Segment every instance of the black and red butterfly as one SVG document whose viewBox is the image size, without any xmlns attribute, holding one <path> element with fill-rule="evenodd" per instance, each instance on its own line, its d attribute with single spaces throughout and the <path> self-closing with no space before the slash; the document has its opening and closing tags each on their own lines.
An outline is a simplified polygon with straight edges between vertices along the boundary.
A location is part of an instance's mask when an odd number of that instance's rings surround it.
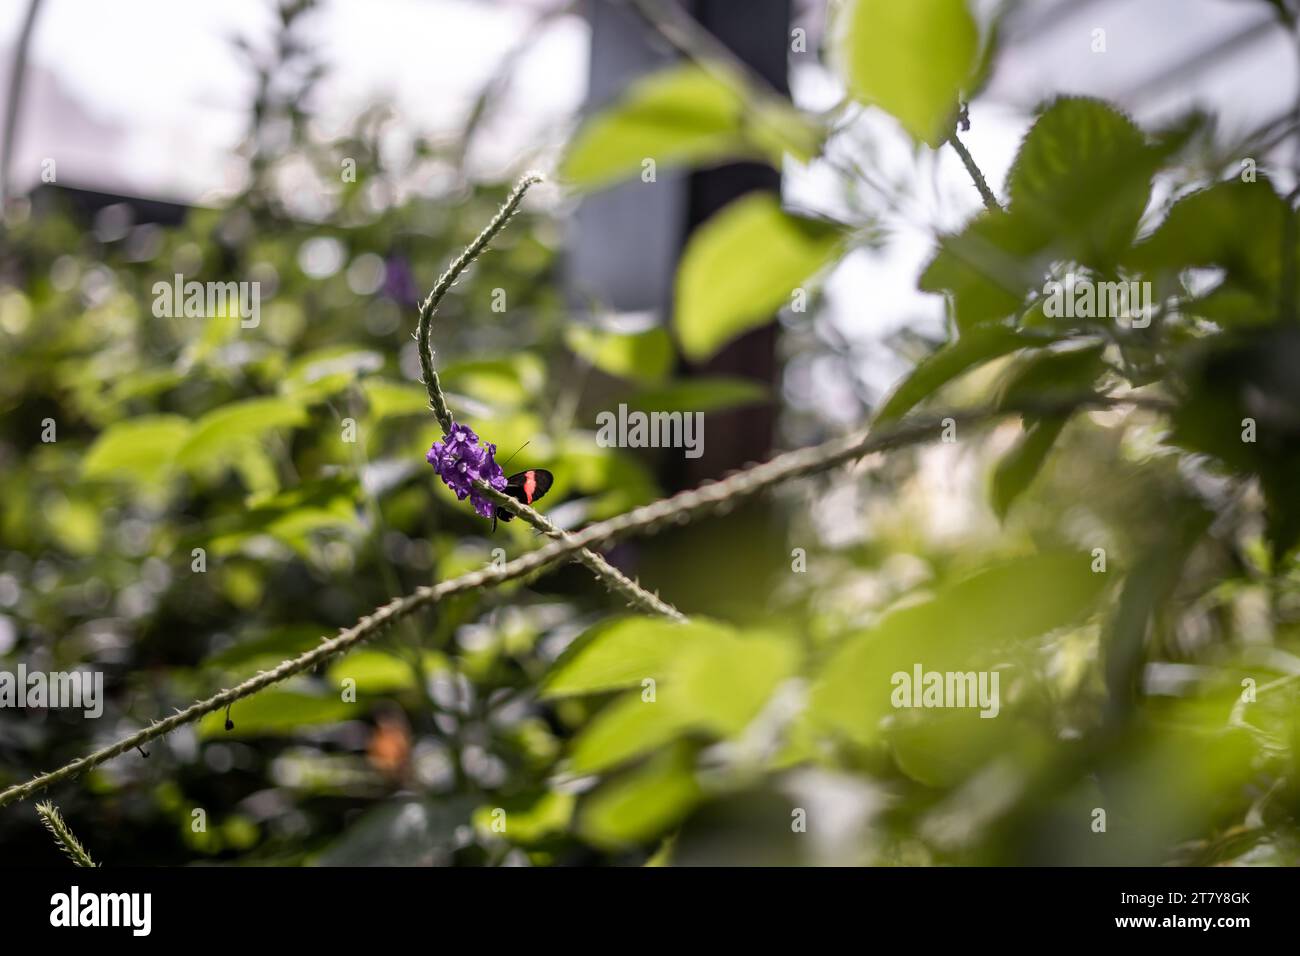
<svg viewBox="0 0 1300 956">
<path fill-rule="evenodd" d="M 508 477 L 504 493 L 520 502 L 531 506 L 548 492 L 552 486 L 554 477 L 550 471 L 543 469 L 531 469 Z M 495 531 L 498 517 L 502 522 L 508 522 L 516 516 L 505 509 L 499 507 L 494 509 L 493 531 Z"/>
</svg>

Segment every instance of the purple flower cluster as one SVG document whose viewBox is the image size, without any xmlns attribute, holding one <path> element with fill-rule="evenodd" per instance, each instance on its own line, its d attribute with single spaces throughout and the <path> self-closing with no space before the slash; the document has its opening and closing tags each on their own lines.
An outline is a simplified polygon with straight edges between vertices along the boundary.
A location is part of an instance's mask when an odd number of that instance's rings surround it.
<svg viewBox="0 0 1300 956">
<path fill-rule="evenodd" d="M 483 480 L 500 491 L 506 487 L 507 481 L 501 468 L 494 460 L 497 445 L 490 443 L 480 447 L 478 435 L 466 425 L 453 423 L 451 431 L 433 445 L 425 457 L 444 483 L 453 490 L 459 501 L 469 497 L 476 512 L 482 517 L 494 517 L 494 506 L 473 487 L 473 480 Z"/>
</svg>

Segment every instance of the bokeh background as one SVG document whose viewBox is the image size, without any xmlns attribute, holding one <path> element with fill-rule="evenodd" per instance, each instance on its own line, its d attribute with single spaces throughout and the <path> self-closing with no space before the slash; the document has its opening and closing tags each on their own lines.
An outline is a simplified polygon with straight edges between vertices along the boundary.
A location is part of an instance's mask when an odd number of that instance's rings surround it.
<svg viewBox="0 0 1300 956">
<path fill-rule="evenodd" d="M 4 223 L 0 270 L 0 669 L 102 670 L 109 699 L 103 716 L 0 708 L 0 785 L 16 784 L 310 647 L 392 597 L 537 546 L 526 525 L 490 527 L 437 483 L 423 456 L 441 431 L 427 410 L 413 335 L 418 302 L 528 168 L 549 177 L 444 303 L 433 326 L 437 361 L 453 409 L 519 467 L 549 467 L 557 477 L 544 511 L 572 528 L 867 424 L 925 357 L 967 334 L 959 289 L 920 281 L 944 239 L 981 214 L 981 199 L 955 150 L 924 148 L 888 110 L 853 102 L 841 42 L 858 3 L 710 0 L 682 3 L 415 0 L 21 1 L 1 9 Z M 1159 341 L 1112 342 L 1093 379 L 1185 399 L 1180 443 L 1156 414 L 1103 411 L 1076 417 L 1011 508 L 995 475 L 1023 435 L 1019 421 L 801 481 L 730 513 L 610 549 L 609 559 L 695 619 L 695 645 L 631 615 L 578 565 L 446 602 L 327 667 L 238 703 L 229 733 L 218 714 L 52 791 L 70 824 L 100 863 L 307 865 L 1294 863 L 1296 856 L 1296 575 L 1278 492 L 1295 488 L 1294 334 L 1273 309 L 1288 272 L 1276 250 L 1237 247 L 1233 228 L 1269 234 L 1274 222 L 1234 193 L 1221 219 L 1177 224 L 1175 234 L 1221 234 L 1232 248 L 1142 261 L 1191 297 L 1221 279 L 1245 313 L 1171 308 Z M 1176 201 L 1253 163 L 1276 202 L 1296 185 L 1297 43 L 1289 4 L 1267 0 L 1031 0 L 969 3 L 987 58 L 961 137 L 1000 196 L 1040 106 L 1062 95 L 1097 97 L 1171 145 L 1147 179 L 1133 235 L 1150 238 Z M 683 347 L 678 264 L 718 213 L 753 195 L 771 196 L 840 243 L 793 277 L 774 306 L 706 349 Z M 682 68 L 713 43 L 783 106 L 776 151 L 706 150 L 655 170 L 613 168 L 651 132 L 666 151 L 717 93 L 694 78 L 642 126 L 595 128 L 660 72 Z M 1002 673 L 1003 714 L 891 714 L 889 674 L 918 662 Z M 704 456 L 599 446 L 595 415 L 618 407 L 706 413 Z M 262 321 L 154 316 L 154 283 L 174 276 L 260 283 Z M 1260 393 L 1273 417 L 1266 460 L 1242 460 L 1191 426 Z M 26 802 L 0 810 L 5 865 L 60 865 L 60 856 Z M 1020 370 L 1005 348 L 965 376 L 942 379 L 944 407 L 997 397 Z M 1182 375 L 1180 360 L 1225 328 L 1249 334 L 1227 369 Z M 623 669 L 603 684 L 582 670 L 600 648 Z M 1087 210 L 1113 202 L 1110 181 L 1079 188 Z M 660 700 L 646 703 L 635 668 L 665 677 Z M 732 282 L 759 286 L 763 259 L 742 260 Z M 1268 690 L 1242 708 L 1243 679 Z"/>
</svg>

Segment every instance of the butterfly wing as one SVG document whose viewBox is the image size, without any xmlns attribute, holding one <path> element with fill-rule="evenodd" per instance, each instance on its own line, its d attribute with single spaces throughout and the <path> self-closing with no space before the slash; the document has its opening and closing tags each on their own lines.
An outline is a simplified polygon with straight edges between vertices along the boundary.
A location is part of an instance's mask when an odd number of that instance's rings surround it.
<svg viewBox="0 0 1300 956">
<path fill-rule="evenodd" d="M 550 471 L 543 469 L 535 469 L 522 473 L 525 479 L 526 503 L 530 505 L 548 493 L 553 483 L 553 475 Z"/>
<path fill-rule="evenodd" d="M 508 477 L 504 493 L 514 499 L 530 506 L 545 495 L 552 487 L 554 475 L 546 469 L 531 469 Z M 494 513 L 494 522 L 498 517 L 500 521 L 507 522 L 514 519 L 515 515 L 503 509 L 497 509 Z"/>
</svg>

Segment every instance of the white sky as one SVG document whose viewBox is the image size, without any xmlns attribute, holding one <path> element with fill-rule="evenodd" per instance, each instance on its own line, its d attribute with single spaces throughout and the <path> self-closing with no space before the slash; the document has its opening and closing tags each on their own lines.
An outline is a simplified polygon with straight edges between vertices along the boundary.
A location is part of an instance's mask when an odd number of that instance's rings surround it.
<svg viewBox="0 0 1300 956">
<path fill-rule="evenodd" d="M 35 180 L 43 157 L 56 156 L 60 182 L 189 199 L 212 199 L 232 186 L 231 152 L 242 130 L 252 87 L 251 72 L 230 39 L 243 35 L 258 49 L 268 48 L 277 24 L 267 0 L 44 0 L 30 52 L 28 95 L 15 163 L 18 185 Z M 535 20 L 540 3 L 491 4 L 469 0 L 334 0 L 304 19 L 305 31 L 331 69 L 319 89 L 318 116 L 327 125 L 343 123 L 380 98 L 391 100 L 412 130 L 450 131 L 465 117 L 474 96 Z M 569 17 L 551 26 L 518 70 L 508 104 L 514 120 L 514 151 L 533 146 L 540 131 L 556 127 L 579 106 L 585 91 L 587 28 L 581 18 Z M 12 46 L 27 3 L 9 0 L 0 6 L 0 46 Z"/>
</svg>

